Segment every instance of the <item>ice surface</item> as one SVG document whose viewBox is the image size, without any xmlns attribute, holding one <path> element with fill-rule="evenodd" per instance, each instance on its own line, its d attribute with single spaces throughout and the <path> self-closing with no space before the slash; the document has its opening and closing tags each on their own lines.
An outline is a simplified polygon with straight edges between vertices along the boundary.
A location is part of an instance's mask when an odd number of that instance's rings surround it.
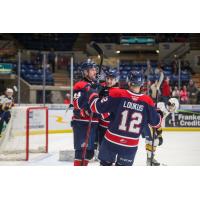
<svg viewBox="0 0 200 200">
<path fill-rule="evenodd" d="M 163 134 L 164 142 L 162 146 L 157 149 L 156 159 L 162 163 L 166 164 L 169 166 L 189 166 L 200 165 L 200 132 L 164 132 Z M 60 165 L 73 166 L 72 162 L 59 161 L 59 151 L 64 150 L 73 150 L 73 134 L 68 133 L 66 134 L 49 134 L 49 154 L 36 154 L 38 155 L 30 154 L 30 161 L 26 162 L 27 161 L 0 161 L 0 165 L 30 165 L 51 166 Z M 140 144 L 136 156 L 134 165 L 139 166 L 146 166 L 146 159 L 145 144 L 144 139 L 140 138 Z M 90 163 L 90 166 L 99 166 L 99 162 L 94 161 Z M 37 136 L 39 140 L 40 136 Z"/>
</svg>

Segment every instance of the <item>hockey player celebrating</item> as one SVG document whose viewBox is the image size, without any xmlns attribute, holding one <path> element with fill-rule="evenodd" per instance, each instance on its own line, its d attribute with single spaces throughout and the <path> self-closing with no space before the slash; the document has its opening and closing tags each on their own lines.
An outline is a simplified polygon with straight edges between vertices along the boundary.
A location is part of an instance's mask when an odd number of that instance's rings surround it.
<svg viewBox="0 0 200 200">
<path fill-rule="evenodd" d="M 134 160 L 137 150 L 142 127 L 148 124 L 156 128 L 160 127 L 161 123 L 161 116 L 156 110 L 154 106 L 153 100 L 148 96 L 140 93 L 140 88 L 143 83 L 143 78 L 141 73 L 136 71 L 131 71 L 127 78 L 129 88 L 128 90 L 116 88 L 109 90 L 109 96 L 100 99 L 97 94 L 91 92 L 89 100 L 90 107 L 92 112 L 99 113 L 104 113 L 109 112 L 111 116 L 110 123 L 100 147 L 99 154 L 100 164 L 103 166 L 110 166 L 114 164 L 117 166 L 131 166 L 134 162 Z"/>
<path fill-rule="evenodd" d="M 113 88 L 118 88 L 119 74 L 117 69 L 115 68 L 109 68 L 109 69 L 105 71 L 105 87 L 103 87 L 99 94 L 100 98 L 102 98 L 108 96 L 108 91 Z M 101 117 L 99 121 L 99 128 L 98 137 L 99 147 L 101 144 L 102 140 L 109 125 L 110 121 L 110 113 L 105 113 L 101 114 Z"/>
<path fill-rule="evenodd" d="M 74 166 L 88 165 L 89 160 L 93 158 L 94 154 L 94 148 L 95 138 L 97 133 L 98 127 L 98 115 L 94 114 L 92 119 L 91 119 L 90 118 L 90 113 L 91 113 L 87 99 L 88 99 L 88 86 L 92 87 L 96 86 L 95 82 L 97 73 L 97 67 L 95 63 L 91 62 L 91 60 L 87 60 L 89 61 L 82 63 L 81 68 L 83 79 L 75 84 L 73 89 L 74 91 L 73 105 L 74 107 L 72 122 L 72 126 L 74 135 L 74 145 L 75 153 Z M 91 125 L 89 141 L 88 144 L 84 161 L 82 160 L 83 150 L 84 145 L 88 127 L 90 120 L 91 120 Z"/>
</svg>

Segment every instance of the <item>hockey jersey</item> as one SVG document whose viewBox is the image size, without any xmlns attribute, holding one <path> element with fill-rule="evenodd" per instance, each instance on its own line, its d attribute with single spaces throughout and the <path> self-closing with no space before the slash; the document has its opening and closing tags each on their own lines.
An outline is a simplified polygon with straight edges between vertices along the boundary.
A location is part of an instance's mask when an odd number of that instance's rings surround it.
<svg viewBox="0 0 200 200">
<path fill-rule="evenodd" d="M 104 128 L 108 128 L 109 124 L 110 124 L 110 120 L 112 116 L 111 117 L 110 113 L 103 113 L 102 112 L 101 117 L 99 120 L 99 126 L 103 127 Z M 108 90 L 111 90 L 119 87 L 116 87 L 118 86 L 114 87 L 108 88 Z"/>
<path fill-rule="evenodd" d="M 91 110 L 90 109 L 88 102 L 88 91 L 92 83 L 86 80 L 84 80 L 77 82 L 74 86 L 73 90 L 74 94 L 73 103 L 74 108 L 72 120 L 75 121 L 79 121 L 88 123 L 90 119 Z M 98 123 L 99 119 L 98 120 L 99 114 L 94 114 L 92 119 L 92 123 Z"/>
<path fill-rule="evenodd" d="M 110 120 L 110 124 L 108 130 L 106 131 L 105 138 L 107 140 L 118 145 L 128 147 L 138 147 L 139 137 L 142 131 L 142 127 L 149 125 L 155 128 L 161 127 L 161 116 L 157 112 L 153 100 L 149 96 L 142 94 L 137 94 L 127 90 L 116 88 L 111 89 L 113 90 L 109 90 L 109 96 L 101 99 L 93 94 L 90 96 L 89 100 L 91 111 L 100 114 L 109 112 L 111 116 Z"/>
</svg>

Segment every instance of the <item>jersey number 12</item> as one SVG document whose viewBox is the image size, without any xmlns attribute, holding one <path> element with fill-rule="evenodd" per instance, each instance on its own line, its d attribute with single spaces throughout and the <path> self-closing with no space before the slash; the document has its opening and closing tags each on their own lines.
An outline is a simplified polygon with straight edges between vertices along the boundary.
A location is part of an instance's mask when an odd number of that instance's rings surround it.
<svg viewBox="0 0 200 200">
<path fill-rule="evenodd" d="M 131 117 L 131 120 L 128 128 L 128 132 L 139 134 L 140 132 L 140 125 L 142 121 L 142 114 L 137 112 L 134 112 Z M 127 119 L 129 112 L 128 110 L 124 110 L 121 114 L 122 115 L 121 124 L 119 126 L 119 130 L 126 131 L 127 131 Z"/>
</svg>

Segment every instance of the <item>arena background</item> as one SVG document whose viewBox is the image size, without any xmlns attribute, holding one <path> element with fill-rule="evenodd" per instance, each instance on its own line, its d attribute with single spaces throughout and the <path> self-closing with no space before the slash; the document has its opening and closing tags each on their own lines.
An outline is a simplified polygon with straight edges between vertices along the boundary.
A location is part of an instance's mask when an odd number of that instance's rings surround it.
<svg viewBox="0 0 200 200">
<path fill-rule="evenodd" d="M 5 199 L 27 199 L 27 197 L 53 199 L 57 198 L 61 199 L 72 198 L 87 199 L 102 199 L 102 195 L 110 198 L 121 199 L 133 197 L 143 199 L 161 199 L 178 198 L 185 199 L 198 197 L 199 167 L 176 167 L 152 168 L 137 167 L 135 168 L 91 168 L 75 170 L 74 168 L 58 167 L 7 167 L 1 167 L 1 197 Z M 5 33 L 11 32 L 15 33 L 30 32 L 87 32 L 125 32 L 129 33 L 134 32 L 153 32 L 151 33 L 184 32 L 199 33 L 198 18 L 199 9 L 198 2 L 191 0 L 190 2 L 182 1 L 169 1 L 165 2 L 155 1 L 147 1 L 131 2 L 127 1 L 119 2 L 106 1 L 94 3 L 88 0 L 67 2 L 62 0 L 58 2 L 49 1 L 48 4 L 44 1 L 31 1 L 27 2 L 23 0 L 14 2 L 6 1 L 1 3 L 2 8 L 1 13 L 1 31 Z M 83 195 L 90 187 L 89 195 Z M 104 185 L 103 192 L 99 193 L 99 189 Z"/>
<path fill-rule="evenodd" d="M 72 101 L 72 86 L 81 78 L 80 67 L 81 63 L 89 58 L 99 64 L 99 57 L 96 52 L 90 45 L 90 41 L 95 41 L 103 49 L 105 58 L 103 63 L 103 67 L 117 67 L 120 75 L 120 87 L 125 88 L 127 75 L 132 70 L 142 71 L 148 84 L 147 87 L 147 93 L 151 95 L 151 86 L 160 76 L 158 70 L 162 70 L 165 77 L 170 78 L 170 97 L 176 97 L 179 101 L 181 105 L 176 115 L 176 123 L 170 123 L 170 116 L 163 122 L 164 130 L 195 131 L 199 131 L 199 110 L 200 94 L 199 90 L 200 86 L 200 34 L 184 33 L 99 33 L 35 33 L 33 34 L 20 33 L 16 34 L 0 34 L 0 93 L 3 94 L 8 87 L 13 88 L 16 105 L 30 105 L 39 104 L 44 106 L 48 104 L 51 110 L 50 115 L 50 119 L 55 117 L 57 110 L 61 110 L 59 117 L 68 123 L 71 119 L 71 113 L 68 117 L 65 113 L 66 109 Z M 54 127 L 50 127 L 50 133 L 55 131 L 59 132 L 70 131 L 70 127 L 64 128 L 55 121 Z M 162 97 L 163 93 L 162 84 L 160 90 L 159 97 L 159 101 L 163 101 Z M 182 87 L 187 86 L 186 98 Z M 195 83 L 189 85 L 191 80 Z M 176 87 L 178 91 L 173 91 Z"/>
</svg>

